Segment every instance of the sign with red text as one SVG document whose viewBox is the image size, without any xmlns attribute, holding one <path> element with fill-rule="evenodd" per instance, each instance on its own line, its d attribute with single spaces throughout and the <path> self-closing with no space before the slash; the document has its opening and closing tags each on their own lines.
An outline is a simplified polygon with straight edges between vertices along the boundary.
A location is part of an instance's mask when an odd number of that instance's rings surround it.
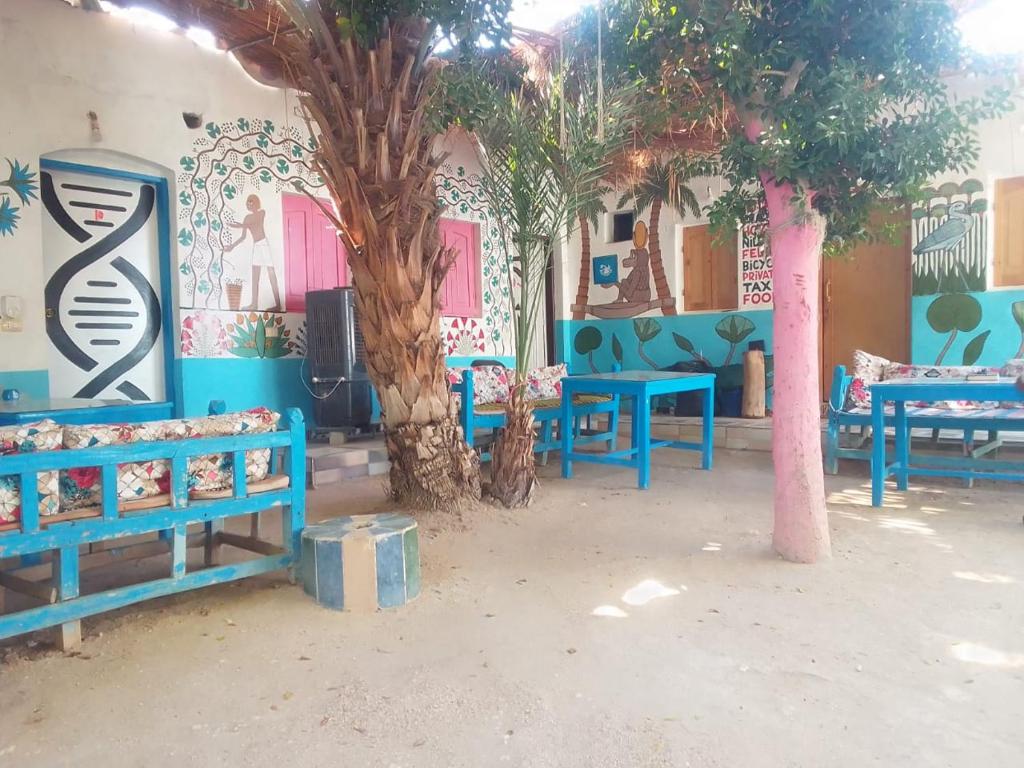
<svg viewBox="0 0 1024 768">
<path fill-rule="evenodd" d="M 768 214 L 766 204 L 762 198 L 750 217 L 742 223 L 739 236 L 739 290 L 738 305 L 740 309 L 756 309 L 771 308 L 773 304 L 773 291 L 772 260 L 768 245 Z"/>
</svg>

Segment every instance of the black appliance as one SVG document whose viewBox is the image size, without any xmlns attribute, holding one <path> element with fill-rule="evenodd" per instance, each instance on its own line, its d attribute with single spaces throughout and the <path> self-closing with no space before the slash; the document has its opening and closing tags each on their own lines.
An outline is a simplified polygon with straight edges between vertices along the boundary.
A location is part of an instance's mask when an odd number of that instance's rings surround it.
<svg viewBox="0 0 1024 768">
<path fill-rule="evenodd" d="M 314 396 L 314 411 L 318 429 L 354 429 L 369 432 L 373 416 L 372 387 L 366 371 L 363 338 L 358 317 L 355 310 L 355 296 L 352 288 L 336 288 L 327 290 L 311 291 L 306 293 L 307 359 Z"/>
</svg>

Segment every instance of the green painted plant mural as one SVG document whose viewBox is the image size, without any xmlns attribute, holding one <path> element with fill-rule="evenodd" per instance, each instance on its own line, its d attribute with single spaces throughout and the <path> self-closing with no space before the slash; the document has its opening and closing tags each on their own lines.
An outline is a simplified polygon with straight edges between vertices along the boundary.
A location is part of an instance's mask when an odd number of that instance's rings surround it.
<svg viewBox="0 0 1024 768">
<path fill-rule="evenodd" d="M 182 306 L 195 308 L 200 305 L 210 309 L 220 306 L 224 290 L 225 268 L 224 251 L 233 239 L 230 229 L 237 228 L 236 213 L 229 203 L 256 191 L 270 189 L 276 192 L 314 190 L 323 187 L 323 182 L 313 166 L 309 155 L 313 142 L 295 127 L 278 128 L 271 120 L 241 117 L 236 120 L 219 123 L 209 122 L 205 127 L 206 136 L 195 141 L 191 153 L 182 156 L 178 162 L 182 170 L 177 179 L 180 191 L 177 240 L 179 244 Z"/>
<path fill-rule="evenodd" d="M 986 286 L 987 240 L 987 200 L 977 196 L 984 192 L 984 185 L 978 179 L 966 179 L 961 183 L 947 182 L 936 188 L 925 189 L 922 201 L 912 209 L 913 247 L 913 294 L 918 295 L 975 291 L 984 291 Z"/>
<path fill-rule="evenodd" d="M 935 364 L 940 366 L 952 346 L 959 333 L 972 331 L 980 324 L 982 317 L 982 309 L 980 303 L 971 295 L 960 293 L 942 295 L 933 301 L 928 308 L 926 315 L 929 325 L 937 333 L 950 335 L 938 355 Z M 987 334 L 980 343 L 975 360 L 980 356 Z M 977 338 L 970 343 L 977 342 Z"/>
<path fill-rule="evenodd" d="M 648 364 L 652 369 L 659 369 L 657 363 L 648 356 L 644 349 L 644 345 L 652 340 L 659 335 L 662 329 L 661 325 L 658 321 L 651 318 L 641 318 L 633 320 L 633 328 L 638 340 L 638 354 L 642 360 Z"/>
<path fill-rule="evenodd" d="M 965 347 L 962 359 L 962 365 L 971 366 L 975 364 L 980 358 L 988 339 L 991 334 L 991 330 L 986 330 L 970 341 Z"/>
<path fill-rule="evenodd" d="M 1024 358 L 1024 301 L 1016 301 L 1011 306 L 1011 313 L 1020 331 L 1022 337 L 1020 346 L 1015 356 L 1017 358 Z"/>
<path fill-rule="evenodd" d="M 5 159 L 9 170 L 8 177 L 0 182 L 0 236 L 13 235 L 20 219 L 20 211 L 22 207 L 27 207 L 37 197 L 38 185 L 36 179 L 36 173 L 29 170 L 28 164 L 22 166 L 18 160 Z M 21 206 L 15 207 L 12 195 Z M 8 188 L 10 192 L 3 190 Z"/>
<path fill-rule="evenodd" d="M 230 340 L 229 352 L 236 356 L 246 358 L 273 359 L 287 356 L 292 347 L 291 331 L 284 327 L 284 316 L 263 311 L 263 313 L 237 314 L 235 323 L 225 326 Z"/>
<path fill-rule="evenodd" d="M 612 345 L 611 343 L 613 357 L 620 367 L 621 367 L 623 363 L 624 353 L 622 345 L 617 335 L 613 333 L 612 336 Z"/>
<path fill-rule="evenodd" d="M 700 353 L 696 351 L 694 346 L 690 339 L 677 333 L 673 332 L 672 336 L 675 343 L 680 349 L 690 355 L 694 360 L 704 364 L 710 368 L 712 367 L 710 361 Z"/>
<path fill-rule="evenodd" d="M 739 343 L 740 343 L 754 332 L 755 324 L 743 315 L 732 314 L 726 316 L 716 324 L 715 329 L 718 336 L 730 344 L 730 347 L 722 366 L 728 366 L 732 361 Z"/>
<path fill-rule="evenodd" d="M 577 353 L 581 355 L 586 356 L 590 367 L 593 373 L 599 373 L 598 369 L 595 364 L 593 357 L 593 352 L 600 348 L 603 343 L 603 335 L 597 327 L 593 326 L 585 326 L 576 333 L 574 341 L 574 347 Z"/>
</svg>

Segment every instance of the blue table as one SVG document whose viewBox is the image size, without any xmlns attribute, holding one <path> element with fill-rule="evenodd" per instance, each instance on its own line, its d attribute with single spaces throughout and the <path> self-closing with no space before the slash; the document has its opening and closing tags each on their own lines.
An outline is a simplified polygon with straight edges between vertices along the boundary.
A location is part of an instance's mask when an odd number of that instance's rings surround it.
<svg viewBox="0 0 1024 768">
<path fill-rule="evenodd" d="M 910 438 L 906 408 L 907 401 L 938 402 L 953 400 L 978 401 L 1024 401 L 1024 393 L 1018 390 L 1013 379 L 1008 378 L 997 381 L 975 382 L 963 380 L 919 379 L 892 380 L 871 385 L 872 411 L 872 449 L 871 464 L 872 486 L 872 505 L 879 508 L 882 504 L 885 479 L 891 475 L 895 477 L 898 490 L 907 490 L 909 474 L 919 475 L 974 478 L 981 477 L 1024 481 L 1024 474 L 1013 472 L 1014 463 L 984 460 L 988 470 L 1011 470 L 1010 472 L 980 471 L 975 460 L 961 459 L 954 464 L 927 467 L 910 465 Z M 894 462 L 886 465 L 885 437 L 885 405 L 891 401 L 894 406 L 893 424 L 895 435 Z M 957 429 L 956 412 L 951 412 L 949 429 Z M 998 419 L 992 419 L 991 429 L 998 429 Z M 938 457 L 928 463 L 942 463 Z"/>
<path fill-rule="evenodd" d="M 650 483 L 650 451 L 654 448 L 666 447 L 702 451 L 702 469 L 712 469 L 714 397 L 715 374 L 653 371 L 623 371 L 619 372 L 568 377 L 562 380 L 561 450 L 563 478 L 572 478 L 572 461 L 608 464 L 638 469 L 638 488 L 647 489 Z M 584 393 L 616 395 L 633 398 L 630 448 L 602 453 L 573 453 L 574 430 L 566 426 L 572 424 L 572 402 L 575 395 Z M 702 442 L 698 443 L 666 440 L 652 441 L 650 435 L 651 399 L 656 396 L 674 394 L 689 391 L 702 392 L 703 414 Z"/>
</svg>

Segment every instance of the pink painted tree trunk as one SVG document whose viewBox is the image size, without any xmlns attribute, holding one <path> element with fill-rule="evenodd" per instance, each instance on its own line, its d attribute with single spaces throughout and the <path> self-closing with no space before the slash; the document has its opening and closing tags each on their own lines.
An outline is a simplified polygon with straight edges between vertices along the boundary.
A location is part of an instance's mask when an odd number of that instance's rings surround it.
<svg viewBox="0 0 1024 768">
<path fill-rule="evenodd" d="M 773 459 L 775 472 L 773 548 L 787 560 L 810 564 L 831 554 L 821 449 L 819 361 L 819 294 L 822 247 L 825 230 L 824 219 L 810 208 L 814 193 L 803 192 L 803 200 L 794 201 L 795 189 L 791 184 L 777 184 L 766 172 L 761 176 L 766 194 L 774 285 L 774 324 Z"/>
</svg>

